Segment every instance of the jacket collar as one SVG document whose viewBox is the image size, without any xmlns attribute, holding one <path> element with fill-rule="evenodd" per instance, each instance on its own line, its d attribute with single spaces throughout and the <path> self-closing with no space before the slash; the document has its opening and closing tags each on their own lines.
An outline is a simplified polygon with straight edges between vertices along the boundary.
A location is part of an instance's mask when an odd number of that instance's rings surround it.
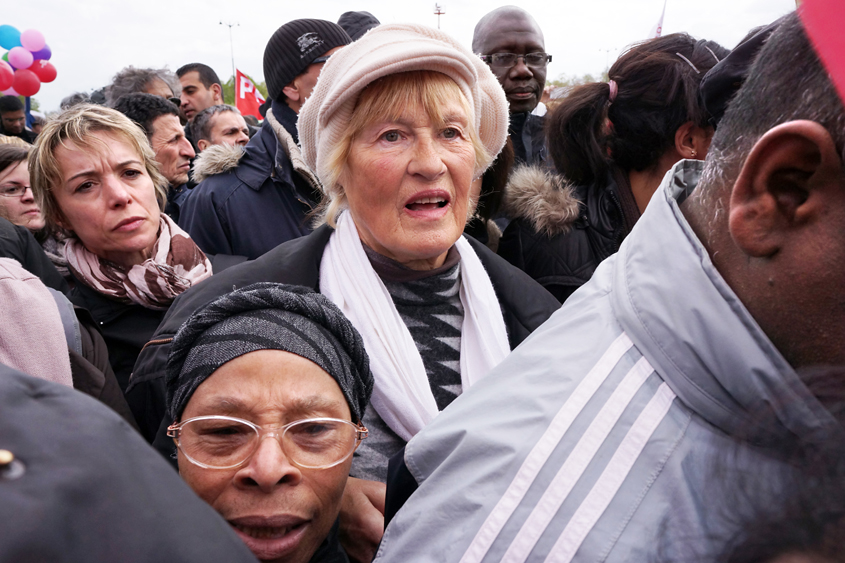
<svg viewBox="0 0 845 563">
<path fill-rule="evenodd" d="M 78 280 L 72 292 L 82 298 L 82 304 L 77 300 L 73 300 L 74 303 L 82 305 L 99 324 L 109 323 L 131 310 L 143 309 L 143 307 L 134 303 L 128 303 L 109 298 Z"/>
<path fill-rule="evenodd" d="M 819 428 L 833 423 L 834 419 L 811 394 L 716 269 L 708 253 L 688 224 L 679 206 L 698 184 L 703 165 L 700 161 L 684 160 L 668 172 L 661 187 L 652 199 L 643 216 L 621 247 L 613 267 L 613 307 L 623 328 L 681 400 L 701 417 L 730 434 L 764 444 L 773 439 L 808 438 Z"/>
<path fill-rule="evenodd" d="M 275 103 L 272 107 L 273 116 L 297 145 L 299 145 L 298 130 L 297 131 L 298 114 L 285 103 Z"/>
<path fill-rule="evenodd" d="M 290 165 L 286 166 L 276 162 L 277 140 L 270 124 L 266 120 L 245 147 L 244 155 L 239 161 L 234 173 L 239 180 L 252 189 L 258 191 L 266 180 L 274 173 L 283 181 L 290 181 Z"/>
</svg>

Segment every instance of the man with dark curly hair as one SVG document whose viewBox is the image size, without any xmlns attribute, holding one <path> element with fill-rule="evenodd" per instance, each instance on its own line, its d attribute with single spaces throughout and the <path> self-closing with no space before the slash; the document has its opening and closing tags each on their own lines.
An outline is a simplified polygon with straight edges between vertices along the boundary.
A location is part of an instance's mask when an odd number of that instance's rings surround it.
<svg viewBox="0 0 845 563">
<path fill-rule="evenodd" d="M 184 133 L 180 120 L 180 110 L 171 102 L 159 96 L 142 93 L 132 93 L 124 96 L 117 100 L 114 107 L 138 124 L 144 131 L 154 151 L 162 173 L 169 182 L 168 199 L 165 211 L 173 220 L 179 223 L 181 207 L 191 193 L 187 186 L 191 167 L 191 161 L 195 156 L 194 150 Z"/>
</svg>

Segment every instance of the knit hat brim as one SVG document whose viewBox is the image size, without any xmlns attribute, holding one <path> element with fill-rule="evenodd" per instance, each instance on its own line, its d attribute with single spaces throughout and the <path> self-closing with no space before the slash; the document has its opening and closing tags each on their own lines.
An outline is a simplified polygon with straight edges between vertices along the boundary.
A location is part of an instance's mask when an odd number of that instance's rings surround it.
<svg viewBox="0 0 845 563">
<path fill-rule="evenodd" d="M 196 389 L 225 363 L 256 350 L 278 350 L 290 352 L 312 361 L 334 378 L 346 398 L 354 421 L 362 419 L 373 389 L 373 378 L 361 336 L 339 309 L 324 296 L 306 288 L 266 282 L 255 284 L 222 296 L 195 312 L 182 326 L 174 338 L 166 372 L 166 399 L 169 420 L 178 420 Z"/>
<path fill-rule="evenodd" d="M 357 41 L 334 54 L 325 65 L 315 88 L 300 112 L 298 125 L 303 157 L 324 184 L 330 173 L 327 157 L 328 149 L 339 142 L 349 123 L 360 92 L 370 83 L 387 75 L 404 72 L 426 70 L 439 72 L 448 76 L 457 84 L 475 112 L 475 128 L 490 158 L 481 165 L 481 173 L 491 164 L 506 142 L 508 131 L 509 110 L 505 93 L 489 67 L 468 49 L 443 32 L 425 26 L 409 24 L 387 24 L 373 29 Z"/>
</svg>

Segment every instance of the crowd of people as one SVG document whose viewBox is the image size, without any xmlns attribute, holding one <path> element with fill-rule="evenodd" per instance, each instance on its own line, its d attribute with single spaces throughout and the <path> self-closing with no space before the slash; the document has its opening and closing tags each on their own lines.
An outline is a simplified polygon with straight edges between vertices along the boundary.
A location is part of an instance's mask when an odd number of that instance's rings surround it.
<svg viewBox="0 0 845 563">
<path fill-rule="evenodd" d="M 418 24 L 382 24 L 369 12 L 346 12 L 337 23 L 304 18 L 283 24 L 268 41 L 263 62 L 269 97 L 254 124 L 224 102 L 222 82 L 208 65 L 190 62 L 177 70 L 124 68 L 99 92 L 69 95 L 37 134 L 24 126 L 24 106 L 13 96 L 0 97 L 0 498 L 8 517 L 0 528 L 0 561 L 272 561 L 292 563 L 444 561 L 838 561 L 845 550 L 844 454 L 845 392 L 845 108 L 796 11 L 751 32 L 733 49 L 680 32 L 635 43 L 610 67 L 606 81 L 577 86 L 557 100 L 543 101 L 549 55 L 538 20 L 521 8 L 505 5 L 480 18 L 470 45 Z"/>
</svg>

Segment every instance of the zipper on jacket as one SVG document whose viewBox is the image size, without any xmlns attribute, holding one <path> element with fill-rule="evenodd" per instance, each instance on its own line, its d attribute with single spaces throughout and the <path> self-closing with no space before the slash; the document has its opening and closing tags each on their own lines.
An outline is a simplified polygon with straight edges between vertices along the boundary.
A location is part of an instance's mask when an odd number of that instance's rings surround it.
<svg viewBox="0 0 845 563">
<path fill-rule="evenodd" d="M 149 341 L 142 347 L 141 352 L 145 350 L 147 346 L 152 345 L 164 344 L 169 343 L 173 341 L 174 337 L 170 337 L 168 338 L 158 339 Z"/>
</svg>

